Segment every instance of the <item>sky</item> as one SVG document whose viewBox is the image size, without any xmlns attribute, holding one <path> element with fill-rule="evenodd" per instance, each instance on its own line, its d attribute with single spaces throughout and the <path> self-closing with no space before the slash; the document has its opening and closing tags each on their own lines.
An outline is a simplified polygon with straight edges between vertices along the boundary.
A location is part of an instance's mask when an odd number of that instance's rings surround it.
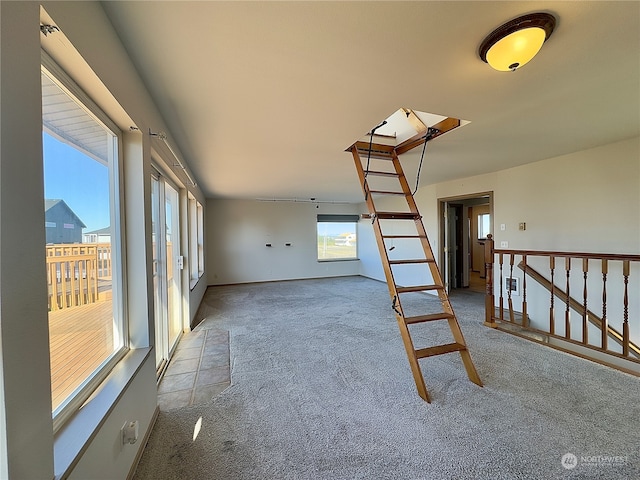
<svg viewBox="0 0 640 480">
<path fill-rule="evenodd" d="M 110 226 L 109 199 L 109 174 L 108 167 L 89 157 L 68 145 L 43 132 L 45 199 L 63 199 L 88 228 L 82 230 L 85 233 Z"/>
<path fill-rule="evenodd" d="M 331 222 L 319 222 L 317 227 L 318 235 L 337 236 L 343 234 L 356 233 L 356 229 L 353 223 Z"/>
</svg>

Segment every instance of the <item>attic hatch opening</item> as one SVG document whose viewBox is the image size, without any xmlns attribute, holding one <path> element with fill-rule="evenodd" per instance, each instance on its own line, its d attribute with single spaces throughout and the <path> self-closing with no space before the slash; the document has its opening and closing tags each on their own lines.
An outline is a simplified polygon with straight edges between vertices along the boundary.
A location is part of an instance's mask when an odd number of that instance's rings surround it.
<svg viewBox="0 0 640 480">
<path fill-rule="evenodd" d="M 371 159 L 388 159 L 395 154 L 399 156 L 406 153 L 419 155 L 419 152 L 410 152 L 417 147 L 422 146 L 422 153 L 416 177 L 416 192 L 419 184 L 420 171 L 424 157 L 427 142 L 469 123 L 469 121 L 405 108 L 400 108 L 350 146 L 347 151 L 356 148 L 360 155 L 367 158 L 367 165 L 365 171 L 365 180 Z"/>
</svg>

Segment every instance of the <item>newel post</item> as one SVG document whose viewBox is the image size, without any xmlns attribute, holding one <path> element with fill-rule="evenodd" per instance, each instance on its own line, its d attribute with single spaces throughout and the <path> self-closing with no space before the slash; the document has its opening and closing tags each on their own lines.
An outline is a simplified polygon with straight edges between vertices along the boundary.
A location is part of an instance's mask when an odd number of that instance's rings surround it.
<svg viewBox="0 0 640 480">
<path fill-rule="evenodd" d="M 484 325 L 492 328 L 496 328 L 498 324 L 493 321 L 495 306 L 493 279 L 494 247 L 494 241 L 492 235 L 488 234 L 484 244 L 485 281 L 486 282 L 485 289 L 485 320 Z"/>
</svg>

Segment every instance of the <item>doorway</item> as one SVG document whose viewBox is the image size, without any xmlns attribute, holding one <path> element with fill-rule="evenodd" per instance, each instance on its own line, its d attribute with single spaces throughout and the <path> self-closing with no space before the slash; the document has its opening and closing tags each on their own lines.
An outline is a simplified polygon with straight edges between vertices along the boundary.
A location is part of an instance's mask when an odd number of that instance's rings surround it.
<svg viewBox="0 0 640 480">
<path fill-rule="evenodd" d="M 492 233 L 493 225 L 493 192 L 484 192 L 469 195 L 439 199 L 440 219 L 440 262 L 443 279 L 448 291 L 464 288 L 480 292 L 484 291 L 485 272 L 484 267 L 484 244 L 487 234 Z"/>
<path fill-rule="evenodd" d="M 177 188 L 167 179 L 155 171 L 152 176 L 151 200 L 152 204 L 152 219 L 153 267 L 156 362 L 157 374 L 161 375 L 173 353 L 183 330 L 182 311 L 182 288 L 181 280 L 182 258 L 180 250 L 180 222 L 179 193 Z"/>
</svg>

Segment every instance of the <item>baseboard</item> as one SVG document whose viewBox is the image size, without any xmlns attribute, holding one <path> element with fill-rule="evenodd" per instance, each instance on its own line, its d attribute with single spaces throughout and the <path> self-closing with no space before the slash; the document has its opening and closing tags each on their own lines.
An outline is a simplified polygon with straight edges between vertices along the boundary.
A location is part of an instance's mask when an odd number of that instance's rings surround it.
<svg viewBox="0 0 640 480">
<path fill-rule="evenodd" d="M 247 285 L 272 283 L 289 282 L 303 281 L 308 280 L 317 280 L 337 278 L 341 278 L 365 276 L 357 273 L 352 274 L 337 275 L 321 276 L 307 277 L 293 278 L 273 279 L 250 281 L 246 281 L 230 283 L 212 284 L 208 284 L 206 288 Z M 357 259 L 352 260 L 342 260 L 345 261 L 360 261 Z"/>
<path fill-rule="evenodd" d="M 143 439 L 141 446 L 138 451 L 127 476 L 127 480 L 132 480 L 134 476 L 138 466 L 146 447 L 148 441 L 155 425 L 160 412 L 159 406 L 156 406 L 152 419 Z"/>
</svg>

